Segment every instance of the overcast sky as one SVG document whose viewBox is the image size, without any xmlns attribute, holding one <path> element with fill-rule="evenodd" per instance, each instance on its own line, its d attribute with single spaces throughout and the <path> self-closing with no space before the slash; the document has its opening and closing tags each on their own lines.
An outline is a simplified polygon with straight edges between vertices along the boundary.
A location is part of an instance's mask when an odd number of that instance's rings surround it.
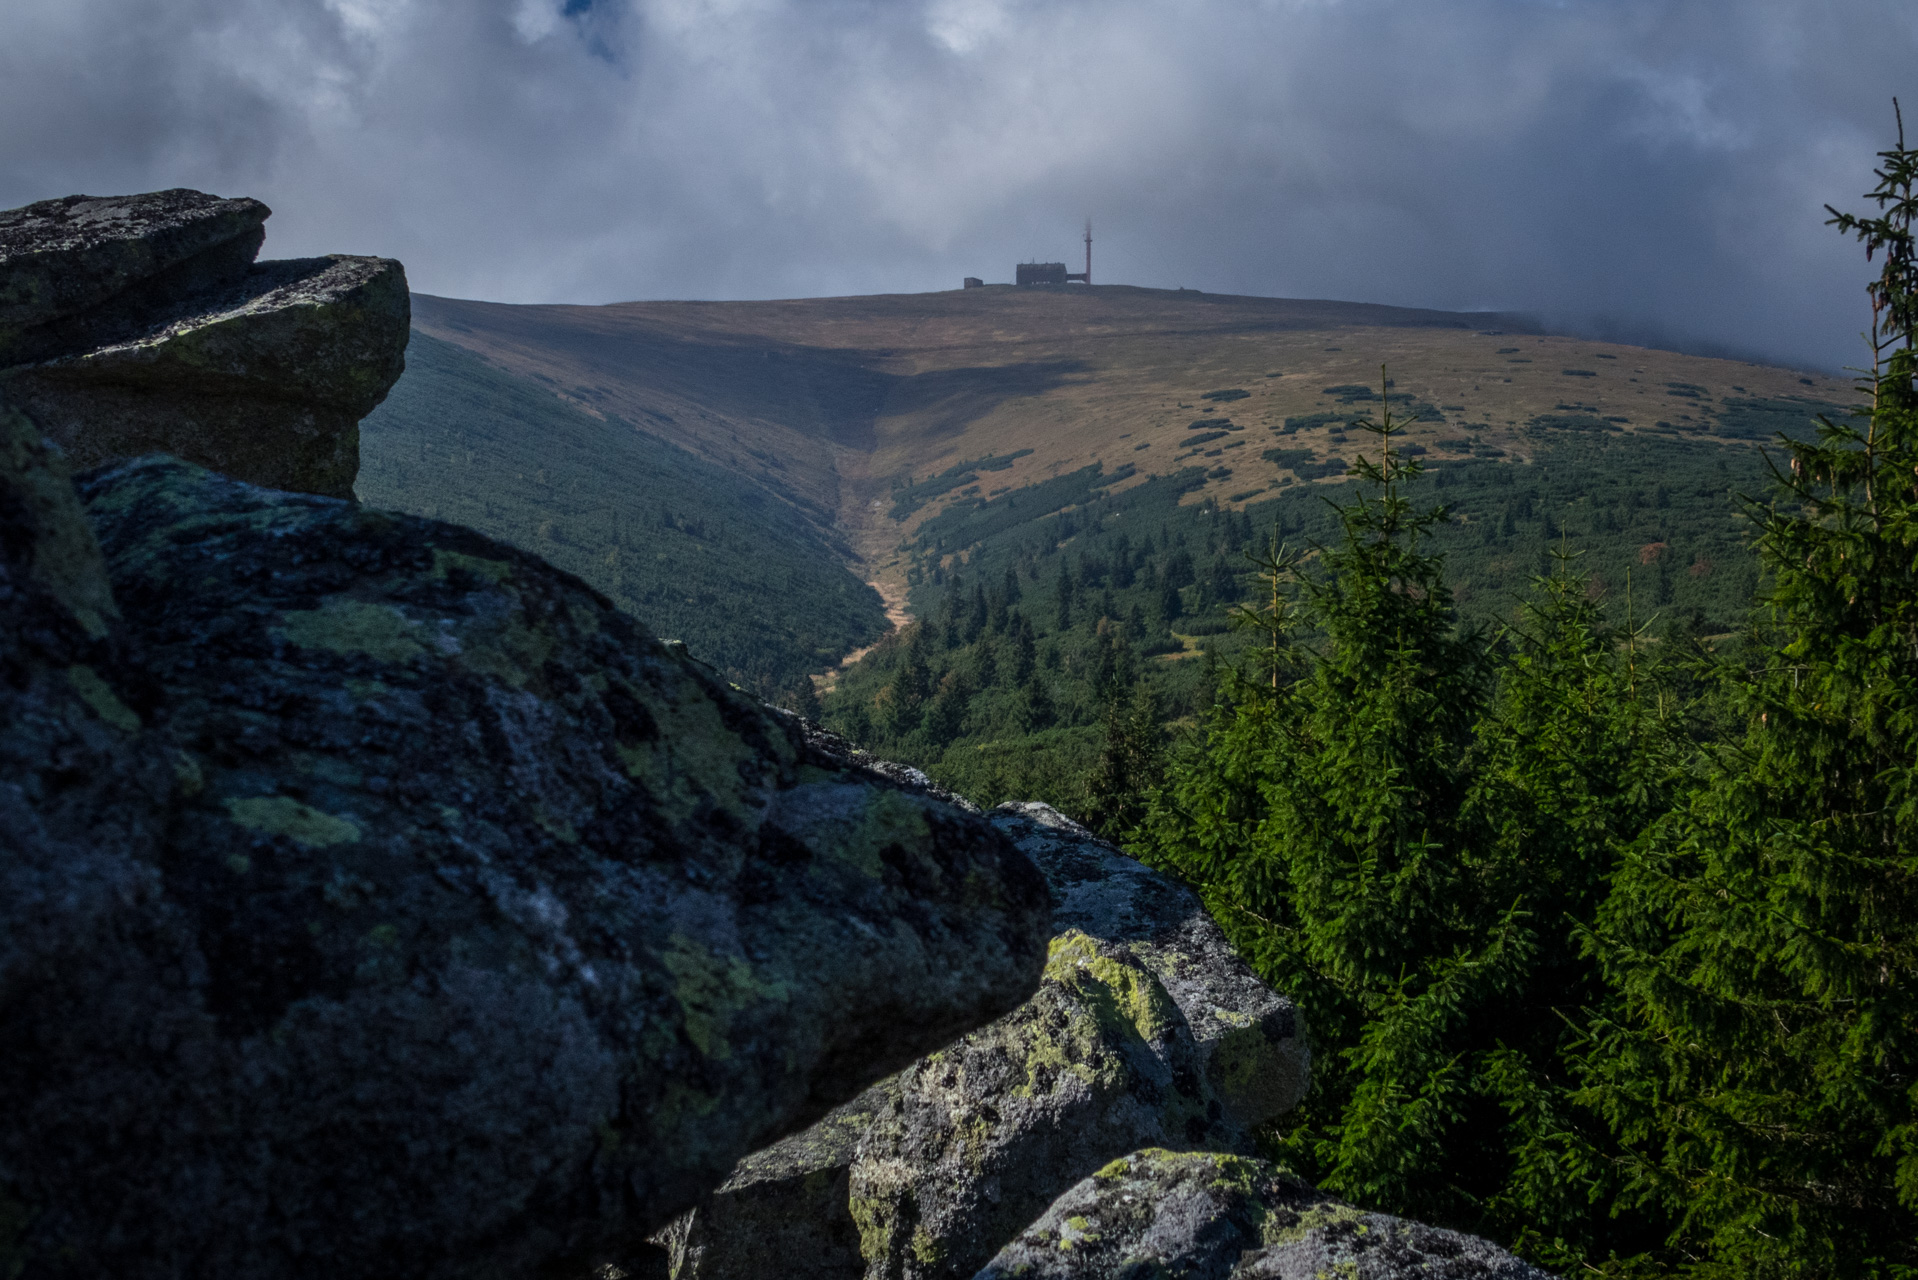
<svg viewBox="0 0 1918 1280">
<path fill-rule="evenodd" d="M 266 252 L 279 257 L 338 250 L 400 257 L 418 291 L 508 301 L 779 297 L 954 288 L 966 274 L 1006 281 L 1020 259 L 1078 259 L 1081 219 L 1093 217 L 1095 281 L 1442 307 L 1531 309 L 1562 325 L 1831 368 L 1858 362 L 1866 269 L 1859 250 L 1822 225 L 1824 203 L 1859 208 L 1874 154 L 1893 139 L 1891 96 L 1905 98 L 1918 136 L 1918 2 L 1910 0 L 385 0 L 4 0 L 0 14 L 0 208 L 77 191 L 99 194 L 177 186 L 261 197 L 275 208 Z"/>
</svg>

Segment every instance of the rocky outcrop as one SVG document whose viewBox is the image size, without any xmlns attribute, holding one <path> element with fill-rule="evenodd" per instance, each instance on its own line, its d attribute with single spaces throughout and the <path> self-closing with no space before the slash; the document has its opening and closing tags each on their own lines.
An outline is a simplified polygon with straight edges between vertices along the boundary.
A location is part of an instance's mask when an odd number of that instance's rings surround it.
<svg viewBox="0 0 1918 1280">
<path fill-rule="evenodd" d="M 0 212 L 0 365 L 12 365 L 85 348 L 99 341 L 90 327 L 137 323 L 138 314 L 236 283 L 246 274 L 263 242 L 268 206 L 252 199 L 223 199 L 180 188 L 143 195 L 100 198 L 75 195 Z"/>
<path fill-rule="evenodd" d="M 170 458 L 135 461 L 84 477 L 85 517 L 28 423 L 9 415 L 0 496 L 6 780 L 0 787 L 0 1096 L 0 1272 L 49 1277 L 522 1277 L 647 1269 L 645 1239 L 751 1152 L 1030 995 L 1050 929 L 1046 884 L 984 819 L 808 746 L 799 730 L 659 643 L 577 580 L 466 529 L 248 485 Z"/>
<path fill-rule="evenodd" d="M 1115 1161 L 1072 1187 L 978 1273 L 978 1280 L 1101 1280 L 1111 1277 L 1189 1277 L 1195 1280 L 1305 1280 L 1334 1276 L 1360 1280 L 1552 1280 L 1548 1275 L 1483 1240 L 1351 1207 L 1259 1160 L 1219 1154 L 1144 1150 Z"/>
<path fill-rule="evenodd" d="M 107 199 L 74 196 L 0 213 L 0 391 L 66 453 L 76 469 L 155 452 L 171 453 L 255 484 L 349 498 L 358 467 L 358 422 L 380 402 L 402 371 L 410 308 L 403 269 L 390 259 L 338 256 L 254 264 L 269 211 L 262 203 L 179 190 Z"/>
<path fill-rule="evenodd" d="M 1219 1150 L 1246 1149 L 1252 1128 L 1294 1105 L 1307 1087 L 1308 1055 L 1291 1003 L 1256 980 L 1193 895 L 1040 804 L 1004 806 L 990 817 L 1044 872 L 1057 902 L 1050 959 L 1039 991 L 1020 1009 L 920 1061 L 823 1127 L 742 1162 L 724 1189 L 679 1225 L 678 1276 L 731 1280 L 764 1275 L 763 1259 L 785 1259 L 783 1275 L 825 1278 L 969 1276 L 1079 1178 L 1143 1144 Z M 813 1241 L 822 1229 L 843 1242 L 856 1227 L 859 1250 Z"/>
</svg>

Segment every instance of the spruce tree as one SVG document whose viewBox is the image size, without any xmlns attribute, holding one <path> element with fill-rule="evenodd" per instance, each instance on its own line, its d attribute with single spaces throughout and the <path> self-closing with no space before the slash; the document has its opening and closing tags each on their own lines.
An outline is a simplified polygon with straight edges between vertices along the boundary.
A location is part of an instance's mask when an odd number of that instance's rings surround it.
<svg viewBox="0 0 1918 1280">
<path fill-rule="evenodd" d="M 1104 721 L 1104 738 L 1099 758 L 1086 781 L 1086 794 L 1081 816 L 1088 827 L 1112 840 L 1129 838 L 1145 815 L 1148 795 L 1162 782 L 1164 763 L 1164 732 L 1159 702 L 1150 686 L 1141 680 L 1127 693 L 1110 697 Z"/>
<path fill-rule="evenodd" d="M 1485 1009 L 1472 1029 L 1474 1088 L 1503 1109 L 1499 1148 L 1489 1161 L 1498 1183 L 1484 1195 L 1475 1224 L 1535 1260 L 1570 1274 L 1600 1270 L 1625 1274 L 1659 1244 L 1664 1218 L 1617 1207 L 1619 1150 L 1601 1117 L 1583 1105 L 1577 1068 L 1587 1044 L 1586 1024 L 1615 1001 L 1599 965 L 1582 946 L 1626 850 L 1687 785 L 1684 751 L 1691 709 L 1674 678 L 1674 665 L 1634 622 L 1628 593 L 1625 628 L 1613 627 L 1575 569 L 1577 558 L 1561 549 L 1555 574 L 1539 579 L 1505 640 L 1496 694 L 1477 731 L 1479 759 L 1470 802 L 1527 910 L 1530 957 L 1510 995 Z"/>
<path fill-rule="evenodd" d="M 1381 452 L 1352 466 L 1367 493 L 1339 511 L 1343 541 L 1322 551 L 1323 572 L 1296 577 L 1304 619 L 1323 639 L 1300 656 L 1296 676 L 1272 682 L 1229 672 L 1204 745 L 1157 797 L 1137 849 L 1196 883 L 1229 933 L 1266 978 L 1301 1001 L 1315 1049 L 1315 1090 L 1276 1137 L 1281 1153 L 1307 1175 L 1368 1203 L 1458 1220 L 1470 1195 L 1452 1175 L 1470 1069 L 1450 1037 L 1467 1012 L 1506 987 L 1523 961 L 1522 912 L 1507 895 L 1509 885 L 1481 865 L 1486 843 L 1466 805 L 1474 727 L 1490 686 L 1481 643 L 1456 628 L 1439 561 L 1424 545 L 1445 511 L 1416 507 L 1403 490 L 1420 465 L 1393 452 L 1390 401 L 1376 432 Z"/>
<path fill-rule="evenodd" d="M 1341 511 L 1342 543 L 1320 551 L 1323 573 L 1273 543 L 1252 558 L 1265 582 L 1257 600 L 1234 611 L 1240 624 L 1260 631 L 1244 670 L 1228 671 L 1205 738 L 1177 762 L 1132 847 L 1194 881 L 1228 932 L 1268 980 L 1299 998 L 1315 1051 L 1314 1094 L 1270 1136 L 1276 1153 L 1307 1175 L 1363 1203 L 1497 1236 L 1568 1271 L 1640 1254 L 1659 1237 L 1655 1218 L 1608 1213 L 1616 1146 L 1600 1117 L 1580 1105 L 1573 1069 L 1588 1011 L 1608 1000 L 1597 962 L 1580 953 L 1579 931 L 1592 923 L 1622 849 L 1663 809 L 1679 780 L 1675 706 L 1639 635 L 1610 628 L 1565 554 L 1500 644 L 1456 626 L 1438 559 L 1423 548 L 1445 511 L 1418 507 L 1403 491 L 1419 467 L 1392 454 L 1388 398 L 1381 457 L 1353 465 L 1369 492 Z"/>
<path fill-rule="evenodd" d="M 1909 1277 L 1918 1274 L 1918 745 L 1918 401 L 1913 385 L 1918 259 L 1913 240 L 1918 153 L 1905 146 L 1901 127 L 1898 146 L 1881 154 L 1875 217 L 1832 213 L 1835 225 L 1858 236 L 1883 269 L 1872 285 L 1870 412 L 1855 421 L 1823 421 L 1813 443 L 1779 442 L 1789 460 L 1777 502 L 1761 511 L 1758 549 L 1771 581 L 1752 646 L 1751 671 L 1729 694 L 1742 731 L 1710 758 L 1704 787 L 1651 832 L 1620 876 L 1591 943 L 1623 998 L 1587 1059 L 1588 1095 L 1630 1147 L 1631 1192 L 1679 1216 L 1670 1256 L 1681 1270 L 1700 1277 Z"/>
</svg>

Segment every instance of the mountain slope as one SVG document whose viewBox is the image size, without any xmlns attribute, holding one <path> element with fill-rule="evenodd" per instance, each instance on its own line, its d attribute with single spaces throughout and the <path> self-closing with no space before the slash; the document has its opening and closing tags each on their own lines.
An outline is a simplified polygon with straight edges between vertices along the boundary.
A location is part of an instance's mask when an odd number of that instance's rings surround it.
<svg viewBox="0 0 1918 1280">
<path fill-rule="evenodd" d="M 1532 441 L 1570 429 L 1750 442 L 1752 423 L 1781 407 L 1846 398 L 1847 384 L 1818 375 L 1530 332 L 1521 318 L 1106 286 L 1024 289 L 1003 286 L 932 294 L 765 302 L 644 302 L 599 307 L 515 306 L 416 297 L 418 329 L 472 350 L 587 410 L 618 415 L 763 486 L 847 533 L 882 578 L 901 534 L 965 494 L 963 484 L 893 520 L 894 485 L 935 477 L 961 461 L 1022 453 L 985 488 L 1018 488 L 1097 461 L 1162 476 L 1203 461 L 1209 476 L 1187 501 L 1244 502 L 1232 495 L 1303 478 L 1298 470 L 1346 453 L 1335 415 L 1356 413 L 1386 364 L 1399 392 L 1428 411 L 1413 438 L 1439 456 L 1532 458 Z M 1260 455 L 1280 443 L 1291 453 L 1278 461 Z"/>
<path fill-rule="evenodd" d="M 879 635 L 887 625 L 878 595 L 845 568 L 850 549 L 823 522 L 796 509 L 762 486 L 614 418 L 594 416 L 565 403 L 538 384 L 494 368 L 466 351 L 416 332 L 407 354 L 407 371 L 383 405 L 363 423 L 358 496 L 368 504 L 459 522 L 539 554 L 589 582 L 661 636 L 685 640 L 694 653 L 740 683 L 771 696 Z"/>
<path fill-rule="evenodd" d="M 523 306 L 415 297 L 416 372 L 440 380 L 428 396 L 402 388 L 369 426 L 369 485 L 392 503 L 447 506 L 446 480 L 378 455 L 380 431 L 415 431 L 432 417 L 447 449 L 470 421 L 514 448 L 477 483 L 520 486 L 519 538 L 551 519 L 567 564 L 606 585 L 605 558 L 660 554 L 569 510 L 579 500 L 563 487 L 524 488 L 561 440 L 583 492 L 646 484 L 670 494 L 695 471 L 715 495 L 684 506 L 765 513 L 768 536 L 710 558 L 674 553 L 622 601 L 652 625 L 764 689 L 827 667 L 880 631 L 874 598 L 838 590 L 780 589 L 751 562 L 759 553 L 841 584 L 847 567 L 920 617 L 949 617 L 912 714 L 883 705 L 905 658 L 891 641 L 849 670 L 828 705 L 840 724 L 957 780 L 997 749 L 1019 769 L 1052 768 L 1062 787 L 1076 786 L 1112 684 L 1103 649 L 1122 648 L 1175 717 L 1205 700 L 1204 651 L 1228 657 L 1242 641 L 1224 634 L 1223 610 L 1245 594 L 1243 548 L 1279 532 L 1296 544 L 1330 536 L 1346 463 L 1373 439 L 1350 425 L 1389 396 L 1410 427 L 1402 443 L 1434 472 L 1427 495 L 1455 510 L 1440 539 L 1464 613 L 1496 626 L 1554 547 L 1582 556 L 1576 570 L 1617 607 L 1703 632 L 1735 625 L 1754 586 L 1734 497 L 1768 491 L 1762 441 L 1852 400 L 1848 383 L 1808 373 L 1540 333 L 1519 317 L 1096 286 L 762 302 Z M 984 633 L 1045 673 L 996 703 L 975 667 Z M 514 434 L 509 423 L 554 414 L 567 428 Z M 980 698 L 953 693 L 933 716 L 935 689 L 970 685 Z M 1008 788 L 1064 799 L 1028 775 Z M 761 638 L 775 618 L 793 633 L 770 647 Z M 1030 735 L 1057 739 L 1052 766 Z M 502 500 L 469 489 L 466 509 Z M 663 458 L 680 470 L 636 479 Z"/>
</svg>

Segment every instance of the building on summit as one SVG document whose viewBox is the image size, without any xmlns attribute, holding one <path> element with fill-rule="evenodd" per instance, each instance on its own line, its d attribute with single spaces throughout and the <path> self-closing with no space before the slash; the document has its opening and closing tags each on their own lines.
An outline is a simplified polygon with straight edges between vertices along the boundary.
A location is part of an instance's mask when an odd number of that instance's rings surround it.
<svg viewBox="0 0 1918 1280">
<path fill-rule="evenodd" d="M 1067 273 L 1065 263 L 1047 263 L 1031 262 L 1016 264 L 1015 285 L 1062 285 L 1072 282 L 1091 283 L 1091 256 L 1092 236 L 1089 218 L 1084 230 L 1085 256 L 1085 269 L 1083 273 Z"/>
</svg>

